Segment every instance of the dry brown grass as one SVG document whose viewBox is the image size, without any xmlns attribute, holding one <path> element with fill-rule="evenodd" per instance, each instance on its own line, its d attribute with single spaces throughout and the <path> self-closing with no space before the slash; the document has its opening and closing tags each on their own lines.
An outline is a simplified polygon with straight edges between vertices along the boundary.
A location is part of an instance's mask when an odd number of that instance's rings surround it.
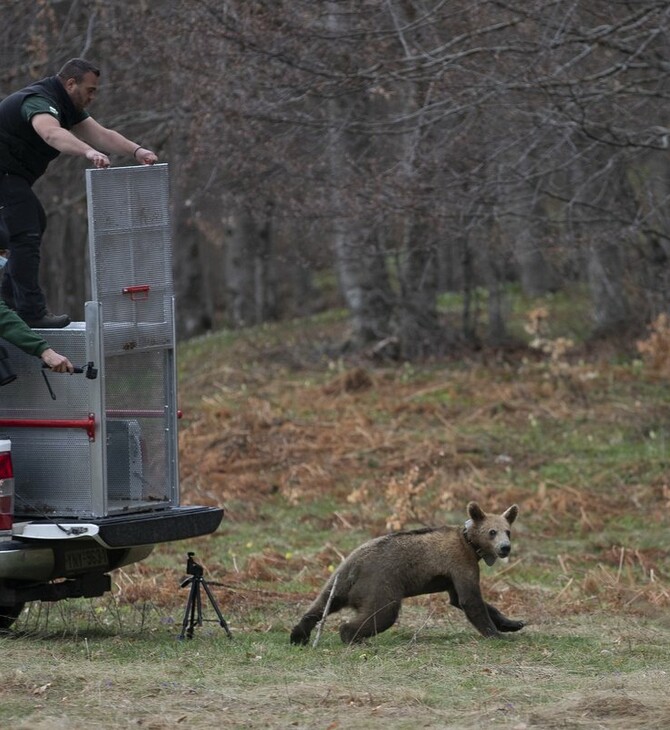
<svg viewBox="0 0 670 730">
<path fill-rule="evenodd" d="M 536 446 L 525 450 L 522 435 L 539 423 L 570 426 L 588 420 L 601 429 L 621 429 L 666 418 L 666 404 L 636 401 L 636 382 L 655 378 L 665 337 L 660 322 L 640 346 L 649 369 L 644 374 L 594 358 L 580 359 L 563 338 L 552 340 L 544 334 L 545 313 L 533 310 L 529 319 L 540 360 L 530 352 L 510 358 L 489 354 L 464 366 L 429 367 L 409 374 L 405 368 L 374 368 L 362 363 L 342 366 L 330 376 L 277 365 L 277 351 L 273 351 L 270 377 L 262 356 L 253 367 L 237 370 L 222 368 L 204 391 L 201 378 L 193 387 L 186 380 L 181 395 L 188 402 L 189 419 L 181 434 L 182 483 L 186 502 L 227 505 L 234 521 L 239 504 L 244 503 L 244 520 L 253 522 L 257 508 L 275 498 L 296 505 L 317 501 L 320 494 L 335 498 L 341 505 L 330 518 L 337 529 L 364 529 L 373 534 L 414 524 L 434 524 L 444 513 L 461 513 L 467 500 L 477 498 L 490 510 L 500 510 L 516 501 L 535 534 L 526 536 L 536 544 L 544 536 L 554 539 L 568 529 L 583 539 L 636 511 L 649 514 L 652 521 L 664 520 L 670 501 L 670 488 L 666 482 L 649 481 L 640 462 L 640 483 L 612 489 L 617 477 L 609 466 L 591 471 L 587 484 L 509 478 L 508 472 L 534 474 L 553 458 Z M 624 541 L 573 554 L 547 556 L 562 582 L 540 610 L 558 613 L 587 611 L 594 601 L 613 610 L 651 611 L 668 607 L 668 555 L 666 549 L 621 547 Z M 309 568 L 272 551 L 260 551 L 225 577 L 238 599 L 247 583 L 275 581 L 276 594 L 246 596 L 250 602 L 273 601 L 281 592 L 281 584 Z M 338 549 L 326 544 L 311 564 L 337 565 Z M 610 398 L 607 384 L 615 381 L 622 391 Z M 507 444 L 500 434 L 515 434 Z M 534 609 L 530 591 L 527 609 Z"/>
<path fill-rule="evenodd" d="M 217 357 L 194 358 L 197 369 L 182 381 L 181 471 L 184 502 L 227 506 L 227 518 L 218 534 L 199 543 L 198 555 L 232 625 L 236 641 L 228 643 L 216 629 L 199 629 L 191 646 L 158 637 L 155 616 L 180 618 L 186 595 L 176 589 L 183 574 L 176 557 L 181 546 L 164 547 L 156 558 L 114 573 L 116 589 L 90 621 L 148 607 L 158 646 L 149 637 L 133 638 L 112 635 L 76 648 L 72 635 L 50 649 L 44 669 L 44 642 L 22 639 L 4 644 L 5 669 L 0 669 L 0 702 L 33 711 L 26 722 L 9 713 L 13 727 L 52 730 L 89 726 L 92 720 L 123 728 L 293 727 L 312 728 L 477 728 L 492 724 L 510 728 L 657 728 L 670 721 L 666 684 L 670 665 L 653 646 L 668 646 L 670 591 L 668 547 L 661 539 L 640 541 L 640 514 L 654 535 L 664 534 L 670 506 L 670 480 L 645 461 L 644 452 L 626 449 L 666 423 L 669 413 L 652 360 L 644 372 L 580 356 L 544 334 L 539 350 L 512 354 L 487 352 L 468 363 L 379 368 L 360 361 L 313 369 L 292 342 L 267 348 L 241 339 Z M 529 620 L 528 628 L 503 645 L 482 641 L 440 594 L 408 600 L 397 628 L 363 647 L 343 648 L 336 637 L 325 635 L 317 651 L 297 651 L 288 646 L 287 629 L 354 539 L 418 524 L 461 519 L 466 502 L 473 497 L 493 511 L 517 502 L 521 508 L 511 561 L 483 572 L 484 595 L 508 615 Z M 622 441 L 619 460 L 570 453 L 590 437 L 611 457 Z M 583 468 L 560 470 L 575 458 Z M 27 674 L 14 673 L 18 662 Z"/>
</svg>

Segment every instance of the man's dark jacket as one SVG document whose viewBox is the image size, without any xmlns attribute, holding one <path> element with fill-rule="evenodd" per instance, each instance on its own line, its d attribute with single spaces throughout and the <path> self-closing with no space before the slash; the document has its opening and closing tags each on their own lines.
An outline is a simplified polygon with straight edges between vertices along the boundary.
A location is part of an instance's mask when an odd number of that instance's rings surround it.
<svg viewBox="0 0 670 730">
<path fill-rule="evenodd" d="M 34 130 L 31 123 L 25 120 L 21 112 L 22 103 L 31 95 L 38 95 L 47 99 L 57 112 L 60 126 L 68 130 L 85 118 L 76 108 L 58 77 L 52 76 L 36 82 L 10 95 L 0 102 L 0 173 L 9 173 L 23 177 L 32 185 L 46 170 L 49 163 L 61 153 L 47 144 Z"/>
</svg>

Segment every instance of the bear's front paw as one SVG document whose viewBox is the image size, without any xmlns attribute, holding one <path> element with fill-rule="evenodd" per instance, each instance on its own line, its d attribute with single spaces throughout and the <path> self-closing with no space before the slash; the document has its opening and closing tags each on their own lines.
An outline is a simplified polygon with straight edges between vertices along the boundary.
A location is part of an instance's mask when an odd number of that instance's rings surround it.
<svg viewBox="0 0 670 730">
<path fill-rule="evenodd" d="M 499 630 L 505 632 L 513 632 L 518 631 L 526 625 L 524 621 L 508 620 L 504 625 L 499 626 Z"/>
<path fill-rule="evenodd" d="M 307 645 L 309 641 L 309 633 L 304 630 L 300 624 L 298 624 L 292 629 L 290 636 L 290 643 L 293 645 Z"/>
</svg>

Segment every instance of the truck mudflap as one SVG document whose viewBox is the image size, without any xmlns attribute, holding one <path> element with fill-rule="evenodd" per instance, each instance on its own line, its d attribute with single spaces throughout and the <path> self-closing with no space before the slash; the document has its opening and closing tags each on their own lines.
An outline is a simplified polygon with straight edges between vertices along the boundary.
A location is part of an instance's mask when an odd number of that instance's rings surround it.
<svg viewBox="0 0 670 730">
<path fill-rule="evenodd" d="M 221 507 L 174 507 L 174 508 L 148 513 L 140 513 L 79 522 L 64 520 L 36 520 L 15 524 L 13 536 L 15 540 L 32 542 L 93 539 L 105 548 L 123 548 L 146 545 L 150 545 L 192 538 L 212 533 L 217 529 L 225 513 Z"/>
</svg>

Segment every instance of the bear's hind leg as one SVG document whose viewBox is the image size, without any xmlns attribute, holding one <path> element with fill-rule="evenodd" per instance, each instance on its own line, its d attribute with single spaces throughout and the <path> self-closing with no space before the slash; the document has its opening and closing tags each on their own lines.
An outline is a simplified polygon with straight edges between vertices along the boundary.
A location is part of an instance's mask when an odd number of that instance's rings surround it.
<svg viewBox="0 0 670 730">
<path fill-rule="evenodd" d="M 513 632 L 519 630 L 525 626 L 525 622 L 511 619 L 508 618 L 500 612 L 497 608 L 486 602 L 486 607 L 489 615 L 492 621 L 498 630 L 502 632 Z"/>
<path fill-rule="evenodd" d="M 397 619 L 401 606 L 401 602 L 397 600 L 390 600 L 380 607 L 377 603 L 373 605 L 367 604 L 359 609 L 354 619 L 341 625 L 339 631 L 342 642 L 348 644 L 359 642 L 366 638 L 382 632 L 391 627 Z"/>
</svg>

